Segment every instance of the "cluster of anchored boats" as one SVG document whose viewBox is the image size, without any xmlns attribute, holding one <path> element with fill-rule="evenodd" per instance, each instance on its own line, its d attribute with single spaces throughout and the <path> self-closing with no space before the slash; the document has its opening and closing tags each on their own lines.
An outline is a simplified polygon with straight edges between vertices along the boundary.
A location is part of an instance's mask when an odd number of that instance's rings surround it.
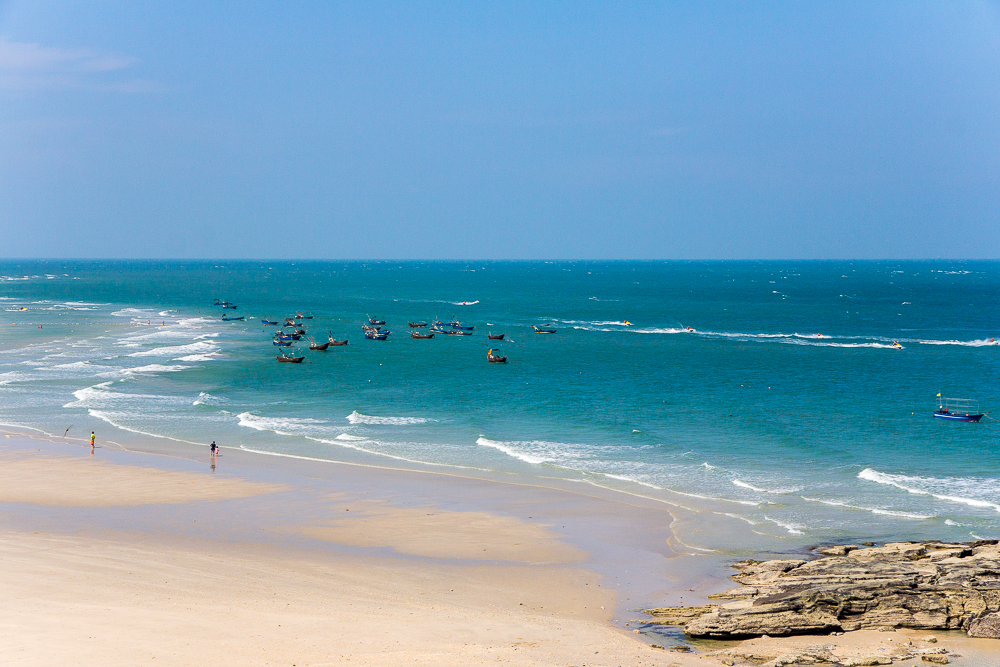
<svg viewBox="0 0 1000 667">
<path fill-rule="evenodd" d="M 344 346 L 348 344 L 347 340 L 337 340 L 328 331 L 328 340 L 321 344 L 308 334 L 303 321 L 314 317 L 300 312 L 285 318 L 283 323 L 262 318 L 263 327 L 272 326 L 278 327 L 272 338 L 272 344 L 279 348 L 291 348 L 295 342 L 308 340 L 310 351 L 324 351 L 333 346 Z M 467 326 L 454 317 L 447 323 L 435 319 L 429 326 L 427 322 L 408 322 L 411 339 L 432 339 L 437 334 L 448 336 L 472 336 L 475 326 Z M 362 326 L 365 338 L 371 340 L 386 340 L 392 332 L 384 327 L 387 321 L 368 315 L 368 320 Z M 276 361 L 286 363 L 302 363 L 306 356 L 297 349 L 288 351 L 280 349 Z M 487 353 L 488 363 L 507 363 L 507 357 L 498 349 L 490 348 Z M 540 334 L 555 334 L 557 330 L 551 326 L 532 325 L 533 331 Z M 236 304 L 218 299 L 214 299 L 214 305 L 227 309 L 237 309 Z M 488 340 L 504 340 L 505 334 L 488 332 Z M 232 317 L 223 314 L 222 321 L 244 321 L 246 316 Z"/>
<path fill-rule="evenodd" d="M 313 319 L 313 315 L 306 315 L 298 312 L 294 317 L 287 317 L 281 327 L 275 334 L 272 340 L 273 345 L 280 347 L 290 347 L 294 341 L 301 341 L 309 335 L 303 325 L 303 319 Z M 314 351 L 325 351 L 332 346 L 344 346 L 348 344 L 348 340 L 339 341 L 332 336 L 332 332 L 328 332 L 328 340 L 324 343 L 319 343 L 312 337 L 306 338 L 310 341 L 309 350 Z M 290 355 L 281 349 L 276 361 L 288 363 L 302 363 L 306 356 L 295 351 Z M 263 326 L 277 326 L 279 322 L 262 319 Z"/>
<path fill-rule="evenodd" d="M 411 330 L 410 337 L 414 339 L 432 339 L 437 334 L 449 336 L 472 336 L 475 327 L 465 325 L 454 317 L 448 324 L 436 319 L 430 326 L 425 322 L 407 322 Z M 362 325 L 367 339 L 378 340 L 386 340 L 391 331 L 380 328 L 387 322 L 369 316 L 368 324 Z M 490 349 L 487 356 L 489 363 L 506 363 L 508 357 L 501 355 L 498 350 Z M 497 334 L 489 333 L 487 337 L 491 340 L 503 340 L 504 333 Z M 419 329 L 425 329 L 428 333 L 422 333 Z"/>
</svg>

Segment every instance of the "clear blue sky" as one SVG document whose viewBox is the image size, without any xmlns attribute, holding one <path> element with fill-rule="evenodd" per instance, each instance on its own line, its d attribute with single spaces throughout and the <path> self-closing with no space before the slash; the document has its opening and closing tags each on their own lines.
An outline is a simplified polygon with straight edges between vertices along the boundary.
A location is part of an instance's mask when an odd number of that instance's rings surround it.
<svg viewBox="0 0 1000 667">
<path fill-rule="evenodd" d="M 0 2 L 0 257 L 452 258 L 1000 258 L 1000 2 L 582 2 L 422 3 L 91 1 Z"/>
</svg>

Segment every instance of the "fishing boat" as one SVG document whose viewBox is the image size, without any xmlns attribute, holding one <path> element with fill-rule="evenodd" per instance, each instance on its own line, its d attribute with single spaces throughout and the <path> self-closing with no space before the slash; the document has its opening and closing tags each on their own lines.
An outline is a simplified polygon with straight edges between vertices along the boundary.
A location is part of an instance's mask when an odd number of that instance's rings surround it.
<svg viewBox="0 0 1000 667">
<path fill-rule="evenodd" d="M 262 318 L 262 324 L 265 326 L 272 325 L 276 325 L 280 324 L 276 321 L 270 321 L 265 318 Z"/>
<path fill-rule="evenodd" d="M 298 319 L 312 319 L 315 317 L 312 315 L 306 315 L 302 313 L 297 313 L 295 317 Z"/>
<path fill-rule="evenodd" d="M 300 356 L 295 356 L 289 355 L 282 351 L 276 358 L 278 362 L 291 363 L 302 363 L 305 358 L 304 355 Z"/>
<path fill-rule="evenodd" d="M 536 325 L 531 325 L 535 333 L 544 334 L 555 334 L 557 330 L 551 327 L 551 325 L 548 327 L 540 327 Z"/>
<path fill-rule="evenodd" d="M 378 320 L 374 317 L 368 315 L 368 322 L 371 326 L 375 327 L 385 325 L 386 321 L 382 320 Z"/>
<path fill-rule="evenodd" d="M 227 309 L 237 309 L 238 307 L 236 304 L 228 302 L 222 302 L 221 304 L 222 308 Z"/>
<path fill-rule="evenodd" d="M 291 340 L 283 340 L 277 337 L 271 340 L 274 346 L 285 347 L 289 347 L 293 344 Z"/>
<path fill-rule="evenodd" d="M 508 358 L 504 355 L 501 355 L 499 350 L 495 350 L 491 348 L 488 352 L 487 358 L 489 363 L 506 363 Z"/>
<path fill-rule="evenodd" d="M 348 340 L 340 341 L 336 340 L 330 332 L 328 336 L 328 341 L 331 346 L 344 346 L 348 344 Z"/>
<path fill-rule="evenodd" d="M 330 342 L 319 344 L 314 341 L 310 343 L 309 348 L 311 350 L 322 351 L 326 351 L 329 346 L 330 346 Z"/>
<path fill-rule="evenodd" d="M 386 340 L 391 331 L 383 330 L 378 327 L 374 326 L 362 325 L 365 338 L 371 340 Z"/>
<path fill-rule="evenodd" d="M 221 321 L 241 321 L 245 320 L 245 316 L 235 317 L 229 317 L 223 316 Z"/>
<path fill-rule="evenodd" d="M 474 335 L 472 331 L 463 330 L 459 329 L 453 329 L 449 330 L 442 331 L 445 335 L 452 336 L 469 336 Z"/>
<path fill-rule="evenodd" d="M 937 402 L 937 408 L 934 413 L 934 417 L 946 420 L 978 423 L 987 414 L 980 411 L 978 403 L 973 399 L 947 398 L 943 398 L 938 393 Z"/>
<path fill-rule="evenodd" d="M 411 338 L 418 339 L 430 339 L 434 337 L 434 333 L 422 334 L 412 330 L 411 334 Z"/>
<path fill-rule="evenodd" d="M 447 325 L 454 329 L 465 330 L 470 330 L 468 331 L 474 330 L 475 327 L 469 326 L 463 326 L 461 322 L 456 319 L 458 318 L 453 318 L 453 320 Z"/>
<path fill-rule="evenodd" d="M 408 322 L 408 326 L 411 328 L 425 328 L 428 326 L 426 322 L 417 322 L 419 323 L 412 322 Z"/>
<path fill-rule="evenodd" d="M 494 335 L 494 334 L 489 333 L 491 334 L 488 334 L 488 339 L 491 340 L 503 340 L 505 335 L 504 333 Z"/>
</svg>

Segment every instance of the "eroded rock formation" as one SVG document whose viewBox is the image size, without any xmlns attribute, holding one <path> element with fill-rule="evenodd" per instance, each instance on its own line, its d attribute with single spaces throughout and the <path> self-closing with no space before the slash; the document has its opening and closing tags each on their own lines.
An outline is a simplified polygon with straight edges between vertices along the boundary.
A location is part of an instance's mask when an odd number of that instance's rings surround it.
<svg viewBox="0 0 1000 667">
<path fill-rule="evenodd" d="M 765 635 L 775 636 L 900 627 L 919 629 L 965 630 L 970 636 L 1000 638 L 1000 547 L 995 539 L 969 543 L 905 542 L 867 548 L 845 545 L 822 550 L 816 560 L 741 561 L 733 566 L 739 571 L 732 578 L 743 586 L 711 597 L 731 601 L 706 607 L 659 608 L 647 610 L 655 622 L 683 627 L 686 633 L 694 637 L 741 638 Z"/>
</svg>

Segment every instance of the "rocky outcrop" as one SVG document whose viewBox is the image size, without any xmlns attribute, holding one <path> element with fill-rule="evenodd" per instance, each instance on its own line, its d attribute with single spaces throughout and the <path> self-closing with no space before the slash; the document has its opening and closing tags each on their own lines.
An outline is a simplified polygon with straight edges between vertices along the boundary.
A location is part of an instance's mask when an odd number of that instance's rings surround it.
<svg viewBox="0 0 1000 667">
<path fill-rule="evenodd" d="M 878 547 L 839 546 L 819 551 L 816 560 L 741 561 L 733 566 L 739 571 L 732 578 L 743 586 L 712 597 L 730 602 L 706 607 L 679 607 L 646 610 L 656 622 L 683 627 L 686 633 L 694 637 L 741 638 L 765 635 L 775 636 L 900 627 L 931 630 L 965 630 L 971 637 L 1000 637 L 1000 547 L 995 540 L 968 543 L 914 542 L 891 543 Z"/>
</svg>

